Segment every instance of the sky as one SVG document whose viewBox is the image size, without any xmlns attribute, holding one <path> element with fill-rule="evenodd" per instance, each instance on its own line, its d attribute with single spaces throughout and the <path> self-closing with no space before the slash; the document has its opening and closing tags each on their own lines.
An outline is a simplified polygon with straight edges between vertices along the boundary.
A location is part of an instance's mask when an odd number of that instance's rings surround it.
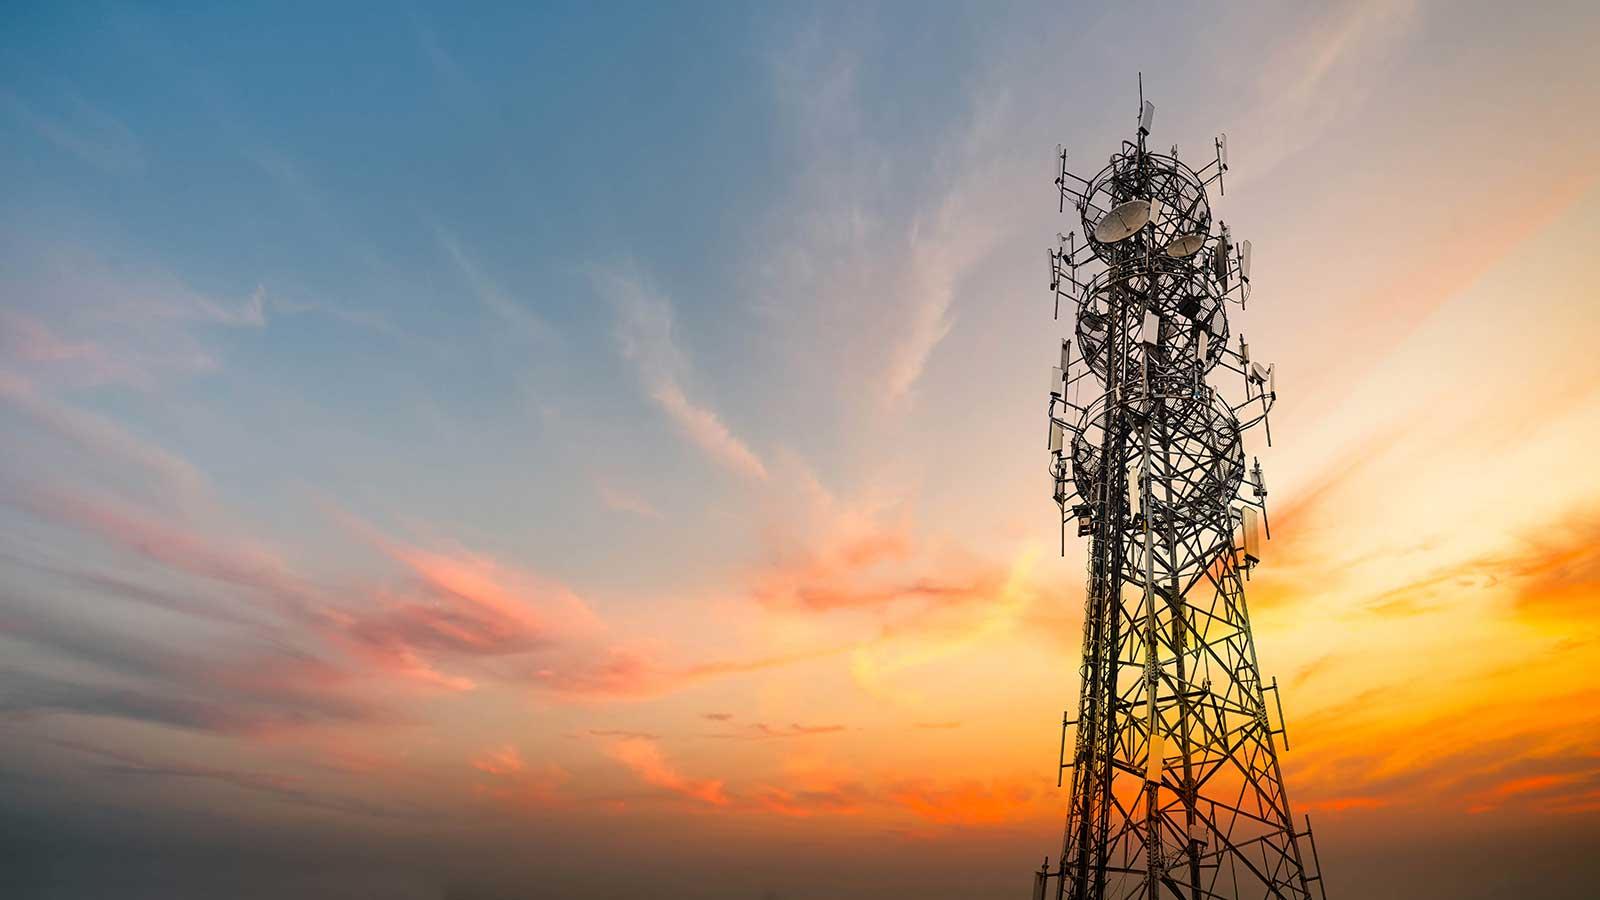
<svg viewBox="0 0 1600 900">
<path fill-rule="evenodd" d="M 1376 898 L 1586 897 L 1600 873 L 1600 428 L 1600 361 L 1593 349 L 1600 264 L 1600 16 L 1590 4 L 1459 2 L 1312 4 L 921 4 L 321 5 L 8 4 L 0 16 L 0 882 L 16 897 L 715 898 L 1020 897 L 1059 842 L 1065 797 L 1054 781 L 1061 715 L 1076 699 L 1085 547 L 1060 540 L 1047 465 L 1045 374 L 1070 323 L 1052 320 L 1044 248 L 1077 223 L 1056 211 L 1050 158 L 1059 142 L 1077 171 L 1094 171 L 1136 123 L 1139 72 L 1157 109 L 1153 142 L 1200 161 L 1226 131 L 1232 168 L 1214 210 L 1254 247 L 1253 297 L 1230 321 L 1278 371 L 1272 447 L 1251 434 L 1269 486 L 1272 538 L 1247 588 L 1262 672 L 1282 683 L 1289 797 L 1312 821 L 1331 894 Z"/>
</svg>

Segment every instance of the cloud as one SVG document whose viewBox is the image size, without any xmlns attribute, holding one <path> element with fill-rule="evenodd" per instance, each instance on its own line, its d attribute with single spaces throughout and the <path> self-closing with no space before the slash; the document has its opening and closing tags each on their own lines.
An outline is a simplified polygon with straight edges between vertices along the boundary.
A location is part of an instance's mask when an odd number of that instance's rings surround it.
<svg viewBox="0 0 1600 900">
<path fill-rule="evenodd" d="M 263 315 L 270 311 L 273 316 L 295 316 L 312 314 L 326 317 L 350 326 L 385 335 L 397 336 L 401 333 L 384 313 L 371 310 L 352 309 L 311 301 L 286 299 L 281 297 L 267 295 L 264 288 L 259 288 L 257 293 L 264 297 Z"/>
<path fill-rule="evenodd" d="M 634 274 L 604 270 L 595 276 L 597 290 L 611 299 L 618 312 L 616 338 L 623 357 L 635 365 L 644 390 L 686 437 L 720 465 L 756 481 L 768 478 L 767 466 L 745 441 L 735 435 L 714 410 L 690 399 L 682 383 L 689 366 L 674 338 L 674 315 L 669 301 Z"/>
<path fill-rule="evenodd" d="M 19 669 L 2 669 L 0 673 L 0 714 L 19 716 L 44 713 L 64 713 L 121 719 L 224 734 L 246 734 L 258 729 L 262 723 L 252 716 L 234 709 L 232 705 L 172 696 L 137 688 L 90 685 L 43 676 Z"/>
<path fill-rule="evenodd" d="M 952 191 L 933 212 L 915 221 L 906 240 L 906 278 L 902 292 L 915 300 L 908 302 L 904 327 L 889 353 L 881 391 L 886 402 L 895 403 L 910 393 L 923 374 L 934 351 L 950 331 L 958 288 L 966 274 L 998 244 L 1000 228 L 985 217 L 974 195 L 978 186 L 970 183 Z"/>
<path fill-rule="evenodd" d="M 105 417 L 78 409 L 42 394 L 29 380 L 0 372 L 0 402 L 20 412 L 36 425 L 53 435 L 113 466 L 128 467 L 138 470 L 140 478 L 153 478 L 159 483 L 162 493 L 173 495 L 181 501 L 193 501 L 209 493 L 207 480 L 197 468 L 185 460 L 159 446 L 138 437 Z"/>
<path fill-rule="evenodd" d="M 587 652 L 577 657 L 532 673 L 530 681 L 542 690 L 563 699 L 583 701 L 618 700 L 643 700 L 662 696 L 711 679 L 732 675 L 746 674 L 784 667 L 840 654 L 847 651 L 851 645 L 836 645 L 773 655 L 691 662 L 670 662 L 660 658 L 661 654 L 652 650 L 613 645 L 596 654 Z"/>
<path fill-rule="evenodd" d="M 499 747 L 484 751 L 471 761 L 473 768 L 491 775 L 513 775 L 521 773 L 526 769 L 526 764 L 517 749 L 510 745 L 503 745 Z"/>
<path fill-rule="evenodd" d="M 141 141 L 123 122 L 75 92 L 66 94 L 70 109 L 60 116 L 48 114 L 25 102 L 9 90 L 0 90 L 0 103 L 44 140 L 96 168 L 111 174 L 137 173 L 145 167 Z"/>
<path fill-rule="evenodd" d="M 99 344 L 89 340 L 70 340 L 60 335 L 49 325 L 36 317 L 12 310 L 0 309 L 0 347 L 4 348 L 8 357 L 32 363 L 62 363 L 93 369 L 110 370 L 114 364 Z"/>
<path fill-rule="evenodd" d="M 919 539 L 913 532 L 909 508 L 904 502 L 873 497 L 843 502 L 814 483 L 805 516 L 787 518 L 769 534 L 770 559 L 750 573 L 751 597 L 769 610 L 826 613 L 857 611 L 913 614 L 986 604 L 998 598 L 1010 575 L 1005 569 L 974 558 L 962 551 Z"/>
<path fill-rule="evenodd" d="M 775 739 L 805 737 L 842 732 L 846 730 L 846 726 L 837 724 L 825 725 L 805 725 L 797 723 L 791 723 L 787 725 L 774 725 L 763 722 L 756 722 L 745 726 L 745 730 L 714 735 L 716 737 L 738 739 Z"/>
<path fill-rule="evenodd" d="M 205 596 L 203 592 L 173 591 L 155 587 L 105 572 L 41 562 L 6 553 L 0 553 L 0 563 L 23 567 L 51 576 L 91 594 L 102 593 L 123 600 L 154 608 L 172 611 L 199 618 L 239 625 L 251 624 L 254 620 Z"/>
<path fill-rule="evenodd" d="M 314 599 L 310 585 L 295 576 L 275 554 L 257 543 L 223 537 L 214 532 L 203 532 L 140 507 L 81 491 L 41 489 L 29 492 L 16 503 L 39 517 L 88 533 L 126 551 L 152 560 L 180 572 L 243 588 L 268 601 L 279 612 L 294 619 L 307 620 L 314 616 Z"/>
<path fill-rule="evenodd" d="M 721 807 L 731 803 L 721 780 L 693 779 L 682 774 L 668 762 L 656 742 L 642 738 L 629 738 L 615 742 L 609 749 L 609 754 L 647 784 L 676 793 L 708 805 Z"/>
<path fill-rule="evenodd" d="M 1600 504 L 1578 507 L 1517 540 L 1512 551 L 1478 561 L 1484 573 L 1507 579 L 1516 613 L 1523 618 L 1566 628 L 1581 624 L 1600 625 L 1600 612 L 1595 603 L 1600 594 Z"/>
<path fill-rule="evenodd" d="M 820 379 L 836 379 L 841 394 L 875 400 L 875 412 L 904 403 L 921 380 L 938 347 L 952 331 L 961 287 L 1015 227 L 1014 192 L 1004 181 L 1016 171 L 1007 161 L 1012 151 L 997 141 L 1008 106 L 1003 93 L 975 93 L 958 98 L 969 117 L 932 146 L 870 131 L 877 118 L 863 110 L 858 82 L 865 51 L 836 36 L 804 31 L 769 59 L 776 112 L 786 145 L 794 146 L 797 172 L 783 201 L 775 207 L 756 271 L 751 274 L 781 350 L 806 370 L 793 377 L 808 387 Z"/>
<path fill-rule="evenodd" d="M 652 733 L 622 729 L 589 729 L 588 734 L 595 737 L 626 738 L 631 738 L 649 740 L 660 740 L 660 735 Z"/>
<path fill-rule="evenodd" d="M 477 685 L 473 679 L 439 671 L 438 662 L 515 657 L 579 646 L 604 632 L 604 624 L 582 599 L 562 585 L 452 543 L 425 548 L 397 540 L 349 514 L 335 509 L 332 516 L 405 568 L 413 578 L 397 586 L 372 585 L 365 588 L 365 605 L 335 608 L 326 615 L 328 636 L 391 674 L 449 690 L 469 690 Z"/>
<path fill-rule="evenodd" d="M 278 774 L 190 764 L 154 762 L 124 751 L 106 749 L 78 741 L 51 740 L 54 745 L 111 761 L 97 767 L 102 771 L 126 777 L 212 781 L 298 805 L 356 815 L 384 818 L 411 818 L 420 814 L 419 810 L 372 803 L 361 799 L 333 794 L 310 788 L 299 779 Z"/>
<path fill-rule="evenodd" d="M 511 298 L 496 281 L 489 277 L 465 251 L 455 237 L 441 229 L 436 229 L 437 239 L 481 303 L 506 326 L 525 339 L 543 342 L 554 338 L 554 332 L 549 323 L 524 305 Z"/>
<path fill-rule="evenodd" d="M 450 691 L 471 690 L 479 682 L 449 668 L 467 663 L 557 653 L 583 668 L 606 627 L 581 599 L 561 585 L 448 542 L 426 548 L 396 540 L 344 514 L 338 517 L 402 567 L 403 578 L 365 578 L 339 588 L 321 585 L 301 575 L 277 553 L 258 541 L 227 537 L 228 528 L 197 528 L 180 518 L 88 492 L 39 489 L 12 502 L 41 518 L 72 528 L 181 574 L 238 589 L 289 628 L 264 633 L 258 624 L 251 629 L 276 641 L 308 648 L 308 658 L 328 647 L 360 663 L 351 674 L 377 675 Z M 491 677 L 516 680 L 515 674 L 486 672 Z M 530 664 L 520 661 L 513 667 L 524 672 Z"/>
<path fill-rule="evenodd" d="M 646 518 L 659 520 L 663 518 L 662 512 L 644 498 L 606 483 L 596 481 L 596 491 L 607 508 L 618 511 L 631 513 Z"/>
<path fill-rule="evenodd" d="M 34 645 L 119 677 L 110 685 L 77 667 L 72 680 L 43 677 L 21 680 L 7 696 L 8 708 L 15 712 L 67 712 L 129 719 L 232 734 L 260 734 L 324 723 L 376 722 L 392 718 L 384 708 L 347 691 L 351 673 L 310 652 L 283 648 L 270 637 L 240 639 L 232 636 L 211 638 L 206 652 L 137 637 L 122 631 L 103 628 L 88 619 L 63 614 L 7 591 L 0 595 L 0 636 Z"/>
<path fill-rule="evenodd" d="M 1251 147 L 1251 166 L 1239 180 L 1261 174 L 1319 138 L 1343 118 L 1359 110 L 1370 95 L 1386 88 L 1388 70 L 1382 63 L 1392 58 L 1391 51 L 1409 35 L 1417 21 L 1418 3 L 1365 0 L 1325 8 L 1300 33 L 1279 40 L 1257 79 L 1258 111 L 1236 131 L 1246 139 L 1239 144 Z M 1285 122 L 1296 123 L 1292 128 L 1282 127 Z"/>
<path fill-rule="evenodd" d="M 314 600 L 310 586 L 294 575 L 276 555 L 257 543 L 227 539 L 212 532 L 201 532 L 136 506 L 80 491 L 42 489 L 31 491 L 16 502 L 22 507 L 47 520 L 74 527 L 122 549 L 147 558 L 181 572 L 248 589 L 271 602 L 278 611 L 298 620 L 313 618 Z"/>
<path fill-rule="evenodd" d="M 991 825 L 1018 820 L 1034 812 L 1040 798 L 1033 785 L 1025 782 L 996 780 L 990 781 L 967 780 L 943 785 L 925 781 L 908 781 L 892 786 L 888 791 L 889 800 L 919 817 L 933 823 L 949 825 Z"/>
<path fill-rule="evenodd" d="M 86 249 L 67 243 L 46 243 L 24 235 L 9 243 L 0 272 L 0 296 L 6 297 L 6 309 L 0 313 L 0 349 L 6 350 L 7 366 L 15 372 L 70 387 L 124 385 L 150 391 L 172 376 L 191 376 L 214 372 L 222 366 L 211 340 L 216 329 L 261 330 L 268 323 L 265 290 L 258 286 L 244 300 L 222 298 L 198 291 L 170 272 L 128 263 L 122 257 Z"/>
<path fill-rule="evenodd" d="M 910 779 L 894 777 L 883 779 L 803 765 L 792 768 L 780 781 L 757 784 L 742 792 L 744 808 L 795 818 L 869 815 L 889 821 L 909 817 L 920 822 L 962 829 L 1000 826 L 1017 822 L 1038 820 L 1057 799 L 1039 783 L 1023 778 L 1000 777 L 984 779 L 955 777 Z"/>
<path fill-rule="evenodd" d="M 752 793 L 755 802 L 762 810 L 793 818 L 810 818 L 820 816 L 855 816 L 866 812 L 873 800 L 867 789 L 859 784 L 842 784 L 807 788 L 797 788 L 768 785 L 758 786 Z"/>
<path fill-rule="evenodd" d="M 679 384 L 663 381 L 651 391 L 652 398 L 680 427 L 691 440 L 728 468 L 756 479 L 767 479 L 766 466 L 745 443 L 734 435 L 714 412 L 689 401 Z"/>
</svg>

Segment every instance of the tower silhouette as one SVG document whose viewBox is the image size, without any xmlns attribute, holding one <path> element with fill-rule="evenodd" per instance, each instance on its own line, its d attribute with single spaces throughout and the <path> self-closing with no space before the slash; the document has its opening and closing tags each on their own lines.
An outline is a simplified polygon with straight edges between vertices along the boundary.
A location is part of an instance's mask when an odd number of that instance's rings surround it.
<svg viewBox="0 0 1600 900">
<path fill-rule="evenodd" d="M 1055 498 L 1061 508 L 1063 550 L 1068 522 L 1090 540 L 1078 717 L 1063 719 L 1060 770 L 1071 775 L 1062 852 L 1054 869 L 1046 862 L 1035 874 L 1035 898 L 1326 898 L 1308 817 L 1297 832 L 1278 760 L 1279 741 L 1288 749 L 1276 683 L 1262 683 L 1245 600 L 1245 582 L 1261 556 L 1267 496 L 1259 460 L 1247 469 L 1241 433 L 1266 421 L 1275 400 L 1275 368 L 1253 360 L 1243 338 L 1231 338 L 1228 306 L 1243 307 L 1250 294 L 1250 241 L 1235 244 L 1226 225 L 1213 219 L 1207 191 L 1228 171 L 1226 135 L 1214 141 L 1215 158 L 1200 170 L 1146 147 L 1155 111 L 1140 91 L 1139 128 L 1098 173 L 1086 179 L 1067 172 L 1067 154 L 1058 148 L 1054 170 L 1061 211 L 1074 208 L 1082 221 L 1084 241 L 1071 231 L 1050 252 L 1051 285 L 1058 315 L 1063 299 L 1071 304 L 1076 326 L 1051 377 L 1049 446 Z"/>
</svg>

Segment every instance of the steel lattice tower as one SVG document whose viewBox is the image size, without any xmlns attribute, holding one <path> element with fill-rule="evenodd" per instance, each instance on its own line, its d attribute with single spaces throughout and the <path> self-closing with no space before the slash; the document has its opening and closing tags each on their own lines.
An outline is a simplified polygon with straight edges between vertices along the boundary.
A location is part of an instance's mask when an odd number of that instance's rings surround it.
<svg viewBox="0 0 1600 900">
<path fill-rule="evenodd" d="M 1275 399 L 1275 370 L 1252 360 L 1242 336 L 1231 347 L 1227 307 L 1249 299 L 1250 242 L 1234 245 L 1226 225 L 1213 220 L 1206 190 L 1228 171 L 1226 137 L 1215 140 L 1215 159 L 1199 170 L 1146 146 L 1154 111 L 1141 91 L 1139 128 L 1098 173 L 1087 179 L 1071 174 L 1059 147 L 1054 167 L 1061 211 L 1072 205 L 1083 222 L 1084 242 L 1069 232 L 1050 253 L 1051 291 L 1075 307 L 1075 340 L 1063 341 L 1061 365 L 1052 372 L 1049 435 L 1054 495 L 1062 510 L 1063 549 L 1067 522 L 1090 539 L 1079 716 L 1063 720 L 1061 771 L 1072 771 L 1062 853 L 1054 870 L 1047 863 L 1036 872 L 1035 898 L 1313 898 L 1312 885 L 1325 900 L 1309 819 L 1295 830 L 1274 739 L 1285 737 L 1276 682 L 1262 684 L 1251 633 L 1243 585 L 1259 559 L 1266 493 L 1258 460 L 1247 473 L 1241 432 L 1265 421 Z M 1206 380 L 1214 369 L 1231 390 L 1224 392 Z M 1273 692 L 1278 725 L 1269 716 L 1266 692 Z M 1068 756 L 1067 728 L 1076 731 Z"/>
</svg>

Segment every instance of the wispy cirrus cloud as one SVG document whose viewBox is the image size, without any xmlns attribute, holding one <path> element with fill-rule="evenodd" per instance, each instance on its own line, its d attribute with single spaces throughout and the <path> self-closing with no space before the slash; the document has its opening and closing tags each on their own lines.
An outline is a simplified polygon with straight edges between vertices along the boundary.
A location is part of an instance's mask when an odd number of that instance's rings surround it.
<svg viewBox="0 0 1600 900">
<path fill-rule="evenodd" d="M 640 495 L 616 486 L 608 482 L 596 480 L 596 490 L 603 504 L 608 508 L 616 511 L 631 513 L 645 518 L 658 520 L 664 518 L 663 514 L 656 506 Z"/>
<path fill-rule="evenodd" d="M 109 418 L 64 403 L 43 392 L 28 379 L 0 371 L 0 403 L 20 412 L 35 425 L 79 450 L 119 468 L 132 468 L 143 479 L 156 479 L 163 492 L 183 502 L 193 502 L 210 491 L 204 475 L 192 464 L 167 450 L 130 432 Z"/>
<path fill-rule="evenodd" d="M 1281 41 L 1261 69 L 1256 86 L 1260 99 L 1256 113 L 1236 130 L 1250 147 L 1251 166 L 1245 168 L 1235 182 L 1266 173 L 1273 166 L 1318 139 L 1345 116 L 1355 113 L 1370 94 L 1386 87 L 1385 66 L 1394 47 L 1401 46 L 1419 20 L 1417 1 L 1363 0 L 1320 10 L 1296 33 Z"/>
<path fill-rule="evenodd" d="M 802 383 L 835 378 L 842 396 L 869 396 L 876 411 L 899 406 L 909 398 L 956 321 L 958 301 L 973 272 L 1002 242 L 1015 217 L 998 188 L 1013 174 L 1006 151 L 992 141 L 1009 109 L 1005 95 L 980 91 L 964 97 L 970 119 L 932 147 L 899 145 L 891 135 L 872 133 L 872 112 L 863 108 L 859 82 L 864 51 L 814 28 L 803 30 L 769 56 L 773 104 L 783 131 L 800 149 L 795 178 L 775 209 L 751 281 L 783 354 L 803 367 Z M 906 173 L 931 171 L 937 176 L 925 180 Z"/>
<path fill-rule="evenodd" d="M 690 398 L 683 384 L 690 368 L 674 334 L 674 314 L 669 300 L 635 272 L 624 270 L 601 270 L 594 277 L 597 291 L 611 300 L 617 311 L 616 341 L 624 358 L 634 364 L 645 391 L 690 442 L 729 470 L 758 481 L 768 478 L 767 466 L 747 442 L 735 434 L 714 409 Z"/>
<path fill-rule="evenodd" d="M 214 334 L 217 330 L 259 331 L 267 325 L 267 297 L 259 284 L 242 297 L 217 296 L 196 289 L 172 273 L 151 266 L 130 264 L 116 254 L 87 249 L 68 242 L 50 242 L 25 234 L 8 243 L 5 266 L 0 272 L 0 346 L 8 351 L 8 369 L 39 381 L 71 387 L 125 385 L 150 390 L 170 379 L 210 373 L 221 367 Z"/>
<path fill-rule="evenodd" d="M 549 323 L 531 309 L 508 294 L 499 282 L 488 275 L 474 257 L 470 255 L 455 236 L 441 228 L 435 228 L 436 238 L 479 301 L 503 324 L 524 339 L 538 341 L 549 341 L 556 334 Z"/>
<path fill-rule="evenodd" d="M 138 173 L 144 166 L 144 154 L 141 140 L 124 122 L 75 91 L 66 91 L 64 104 L 54 104 L 56 109 L 49 111 L 18 96 L 10 90 L 0 90 L 0 104 L 41 138 L 57 148 L 98 169 L 111 174 Z"/>
<path fill-rule="evenodd" d="M 186 524 L 181 518 L 165 515 L 139 505 L 80 490 L 41 488 L 27 491 L 13 502 L 40 518 L 73 528 L 129 553 L 140 556 L 178 572 L 242 588 L 292 620 L 307 621 L 316 618 L 314 590 L 310 584 L 296 576 L 280 556 L 260 542 L 210 533 Z"/>
</svg>

